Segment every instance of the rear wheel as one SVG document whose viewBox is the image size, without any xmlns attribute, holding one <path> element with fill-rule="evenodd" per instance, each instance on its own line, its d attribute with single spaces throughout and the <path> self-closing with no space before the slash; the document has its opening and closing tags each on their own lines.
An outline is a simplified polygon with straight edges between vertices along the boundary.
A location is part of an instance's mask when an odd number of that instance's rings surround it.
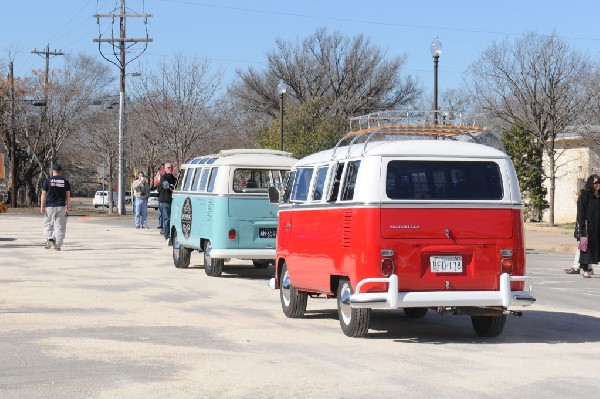
<svg viewBox="0 0 600 399">
<path fill-rule="evenodd" d="M 475 331 L 479 336 L 484 337 L 495 337 L 501 334 L 503 330 L 505 323 L 506 319 L 506 315 L 502 315 L 498 316 L 471 316 L 472 325 Z"/>
<path fill-rule="evenodd" d="M 406 317 L 411 318 L 417 319 L 418 318 L 423 318 L 426 314 L 428 312 L 428 308 L 403 308 L 404 312 L 406 316 Z"/>
<path fill-rule="evenodd" d="M 184 247 L 179 243 L 176 230 L 173 231 L 172 239 L 173 245 L 172 244 L 173 254 L 173 258 L 174 264 L 176 268 L 188 268 L 190 263 L 190 259 L 191 249 Z"/>
<path fill-rule="evenodd" d="M 212 258 L 210 254 L 212 247 L 210 241 L 206 240 L 204 248 L 204 263 L 205 273 L 209 276 L 214 277 L 218 277 L 222 274 L 224 262 L 224 259 L 218 259 Z"/>
<path fill-rule="evenodd" d="M 337 294 L 338 315 L 341 328 L 345 335 L 351 337 L 364 337 L 368 332 L 370 323 L 371 309 L 365 308 L 353 308 L 350 306 L 349 299 L 353 291 L 349 280 L 344 278 L 340 280 L 338 287 Z"/>
<path fill-rule="evenodd" d="M 299 292 L 291 283 L 289 274 L 287 269 L 287 265 L 284 263 L 281 275 L 280 286 L 280 297 L 283 313 L 289 318 L 299 318 L 303 317 L 306 310 L 308 297 L 307 293 Z"/>
</svg>

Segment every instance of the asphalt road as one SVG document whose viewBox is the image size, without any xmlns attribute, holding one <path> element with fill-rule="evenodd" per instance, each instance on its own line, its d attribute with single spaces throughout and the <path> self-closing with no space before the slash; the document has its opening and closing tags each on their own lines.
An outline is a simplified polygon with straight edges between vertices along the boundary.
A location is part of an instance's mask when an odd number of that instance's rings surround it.
<svg viewBox="0 0 600 399">
<path fill-rule="evenodd" d="M 375 311 L 368 337 L 356 340 L 342 335 L 337 319 L 335 300 L 310 299 L 305 319 L 286 319 L 281 310 L 278 293 L 266 285 L 274 270 L 256 270 L 247 262 L 226 266 L 222 278 L 210 278 L 204 274 L 201 255 L 194 252 L 190 269 L 174 269 L 170 249 L 158 233 L 154 219 L 149 230 L 134 230 L 131 216 L 112 218 L 69 218 L 66 241 L 61 252 L 43 250 L 42 216 L 0 214 L 0 398 L 316 398 L 408 398 L 599 397 L 596 379 L 600 358 L 600 274 L 589 280 L 561 272 L 571 262 L 572 254 L 528 251 L 528 274 L 535 278 L 534 293 L 538 300 L 521 318 L 510 316 L 502 336 L 492 339 L 477 338 L 467 317 L 441 316 L 431 312 L 421 320 L 406 319 L 401 311 Z"/>
</svg>

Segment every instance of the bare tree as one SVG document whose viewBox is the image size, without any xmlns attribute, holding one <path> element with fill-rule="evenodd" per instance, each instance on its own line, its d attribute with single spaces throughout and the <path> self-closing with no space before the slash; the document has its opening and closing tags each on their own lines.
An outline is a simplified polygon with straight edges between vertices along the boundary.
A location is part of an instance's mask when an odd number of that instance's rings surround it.
<svg viewBox="0 0 600 399">
<path fill-rule="evenodd" d="M 398 56 L 387 59 L 385 51 L 371 43 L 369 39 L 361 35 L 351 38 L 346 37 L 338 33 L 328 34 L 325 29 L 318 29 L 316 33 L 299 43 L 291 43 L 280 40 L 276 40 L 276 49 L 267 54 L 267 69 L 261 72 L 250 67 L 246 72 L 238 71 L 240 81 L 232 85 L 229 92 L 232 97 L 237 98 L 247 112 L 274 118 L 278 117 L 279 99 L 275 89 L 280 78 L 289 86 L 289 101 L 302 105 L 315 99 L 323 99 L 331 116 L 348 115 L 384 109 L 391 109 L 404 106 L 413 102 L 419 97 L 422 91 L 410 76 L 403 77 L 401 73 L 407 56 Z"/>
<path fill-rule="evenodd" d="M 505 41 L 491 45 L 468 69 L 468 87 L 483 110 L 491 117 L 496 119 L 503 130 L 507 130 L 512 126 L 520 126 L 533 133 L 536 147 L 543 149 L 548 158 L 549 186 L 549 224 L 554 226 L 554 212 L 555 178 L 558 165 L 556 161 L 560 154 L 556 149 L 555 142 L 558 134 L 578 124 L 590 104 L 591 95 L 586 84 L 591 69 L 589 63 L 582 54 L 571 48 L 554 33 L 550 35 L 542 35 L 535 33 L 528 33 L 514 42 Z"/>
<path fill-rule="evenodd" d="M 139 122 L 142 117 L 146 122 L 139 125 L 148 139 L 151 137 L 165 149 L 169 159 L 180 164 L 193 154 L 200 152 L 205 148 L 219 124 L 214 103 L 221 78 L 221 71 L 211 72 L 211 66 L 208 61 L 185 57 L 181 54 L 176 54 L 171 64 L 163 63 L 160 67 L 158 73 L 143 72 L 141 78 L 131 82 L 132 92 L 135 98 L 131 119 Z"/>
</svg>

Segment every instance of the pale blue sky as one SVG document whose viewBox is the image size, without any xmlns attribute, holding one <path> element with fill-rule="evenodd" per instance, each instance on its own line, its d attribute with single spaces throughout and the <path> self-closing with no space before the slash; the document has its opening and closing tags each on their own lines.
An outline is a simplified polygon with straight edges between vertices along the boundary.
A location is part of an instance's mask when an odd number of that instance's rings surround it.
<svg viewBox="0 0 600 399">
<path fill-rule="evenodd" d="M 274 48 L 276 38 L 292 41 L 301 40 L 322 27 L 351 37 L 362 33 L 392 56 L 405 54 L 409 57 L 404 71 L 418 78 L 427 90 L 431 90 L 434 66 L 428 45 L 438 35 L 444 47 L 439 66 L 439 90 L 462 87 L 462 72 L 494 41 L 517 38 L 526 32 L 550 33 L 554 31 L 570 45 L 584 52 L 597 63 L 600 53 L 600 30 L 597 20 L 600 13 L 600 1 L 547 1 L 507 0 L 490 2 L 482 0 L 379 1 L 333 0 L 126 0 L 130 12 L 154 14 L 148 21 L 150 36 L 153 40 L 144 55 L 128 67 L 128 72 L 136 71 L 138 61 L 152 66 L 180 51 L 185 55 L 208 58 L 214 67 L 223 68 L 225 85 L 235 77 L 235 70 L 251 65 L 262 70 L 265 65 L 265 53 Z M 99 57 L 98 44 L 92 41 L 99 35 L 94 13 L 109 13 L 120 4 L 119 0 L 20 0 L 2 2 L 3 21 L 0 25 L 0 70 L 5 75 L 9 49 L 13 53 L 16 75 L 24 76 L 44 67 L 44 58 L 30 52 L 35 48 L 41 51 L 48 42 L 51 49 L 73 54 L 84 53 Z M 130 20 L 127 37 L 140 37 L 139 21 Z M 60 68 L 62 56 L 51 57 L 50 68 Z"/>
</svg>

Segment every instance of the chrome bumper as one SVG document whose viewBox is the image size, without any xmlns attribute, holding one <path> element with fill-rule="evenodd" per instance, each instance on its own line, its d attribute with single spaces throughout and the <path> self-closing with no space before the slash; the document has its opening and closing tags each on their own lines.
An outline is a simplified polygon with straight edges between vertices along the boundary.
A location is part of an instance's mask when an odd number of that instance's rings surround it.
<svg viewBox="0 0 600 399">
<path fill-rule="evenodd" d="M 212 248 L 210 252 L 210 256 L 215 259 L 226 258 L 249 259 L 275 259 L 275 249 L 218 249 Z"/>
<path fill-rule="evenodd" d="M 350 295 L 349 303 L 354 308 L 371 308 L 376 309 L 418 307 L 457 307 L 461 306 L 484 307 L 500 306 L 506 308 L 513 306 L 529 306 L 537 300 L 532 296 L 532 281 L 530 277 L 522 276 L 512 276 L 505 273 L 500 276 L 500 291 L 439 291 L 417 292 L 398 292 L 398 276 L 394 274 L 387 278 L 370 278 L 362 280 L 358 283 L 354 294 Z M 369 283 L 389 283 L 388 292 L 362 293 L 361 289 L 363 285 Z M 511 291 L 510 283 L 514 281 L 521 281 L 525 283 L 525 291 Z"/>
</svg>

